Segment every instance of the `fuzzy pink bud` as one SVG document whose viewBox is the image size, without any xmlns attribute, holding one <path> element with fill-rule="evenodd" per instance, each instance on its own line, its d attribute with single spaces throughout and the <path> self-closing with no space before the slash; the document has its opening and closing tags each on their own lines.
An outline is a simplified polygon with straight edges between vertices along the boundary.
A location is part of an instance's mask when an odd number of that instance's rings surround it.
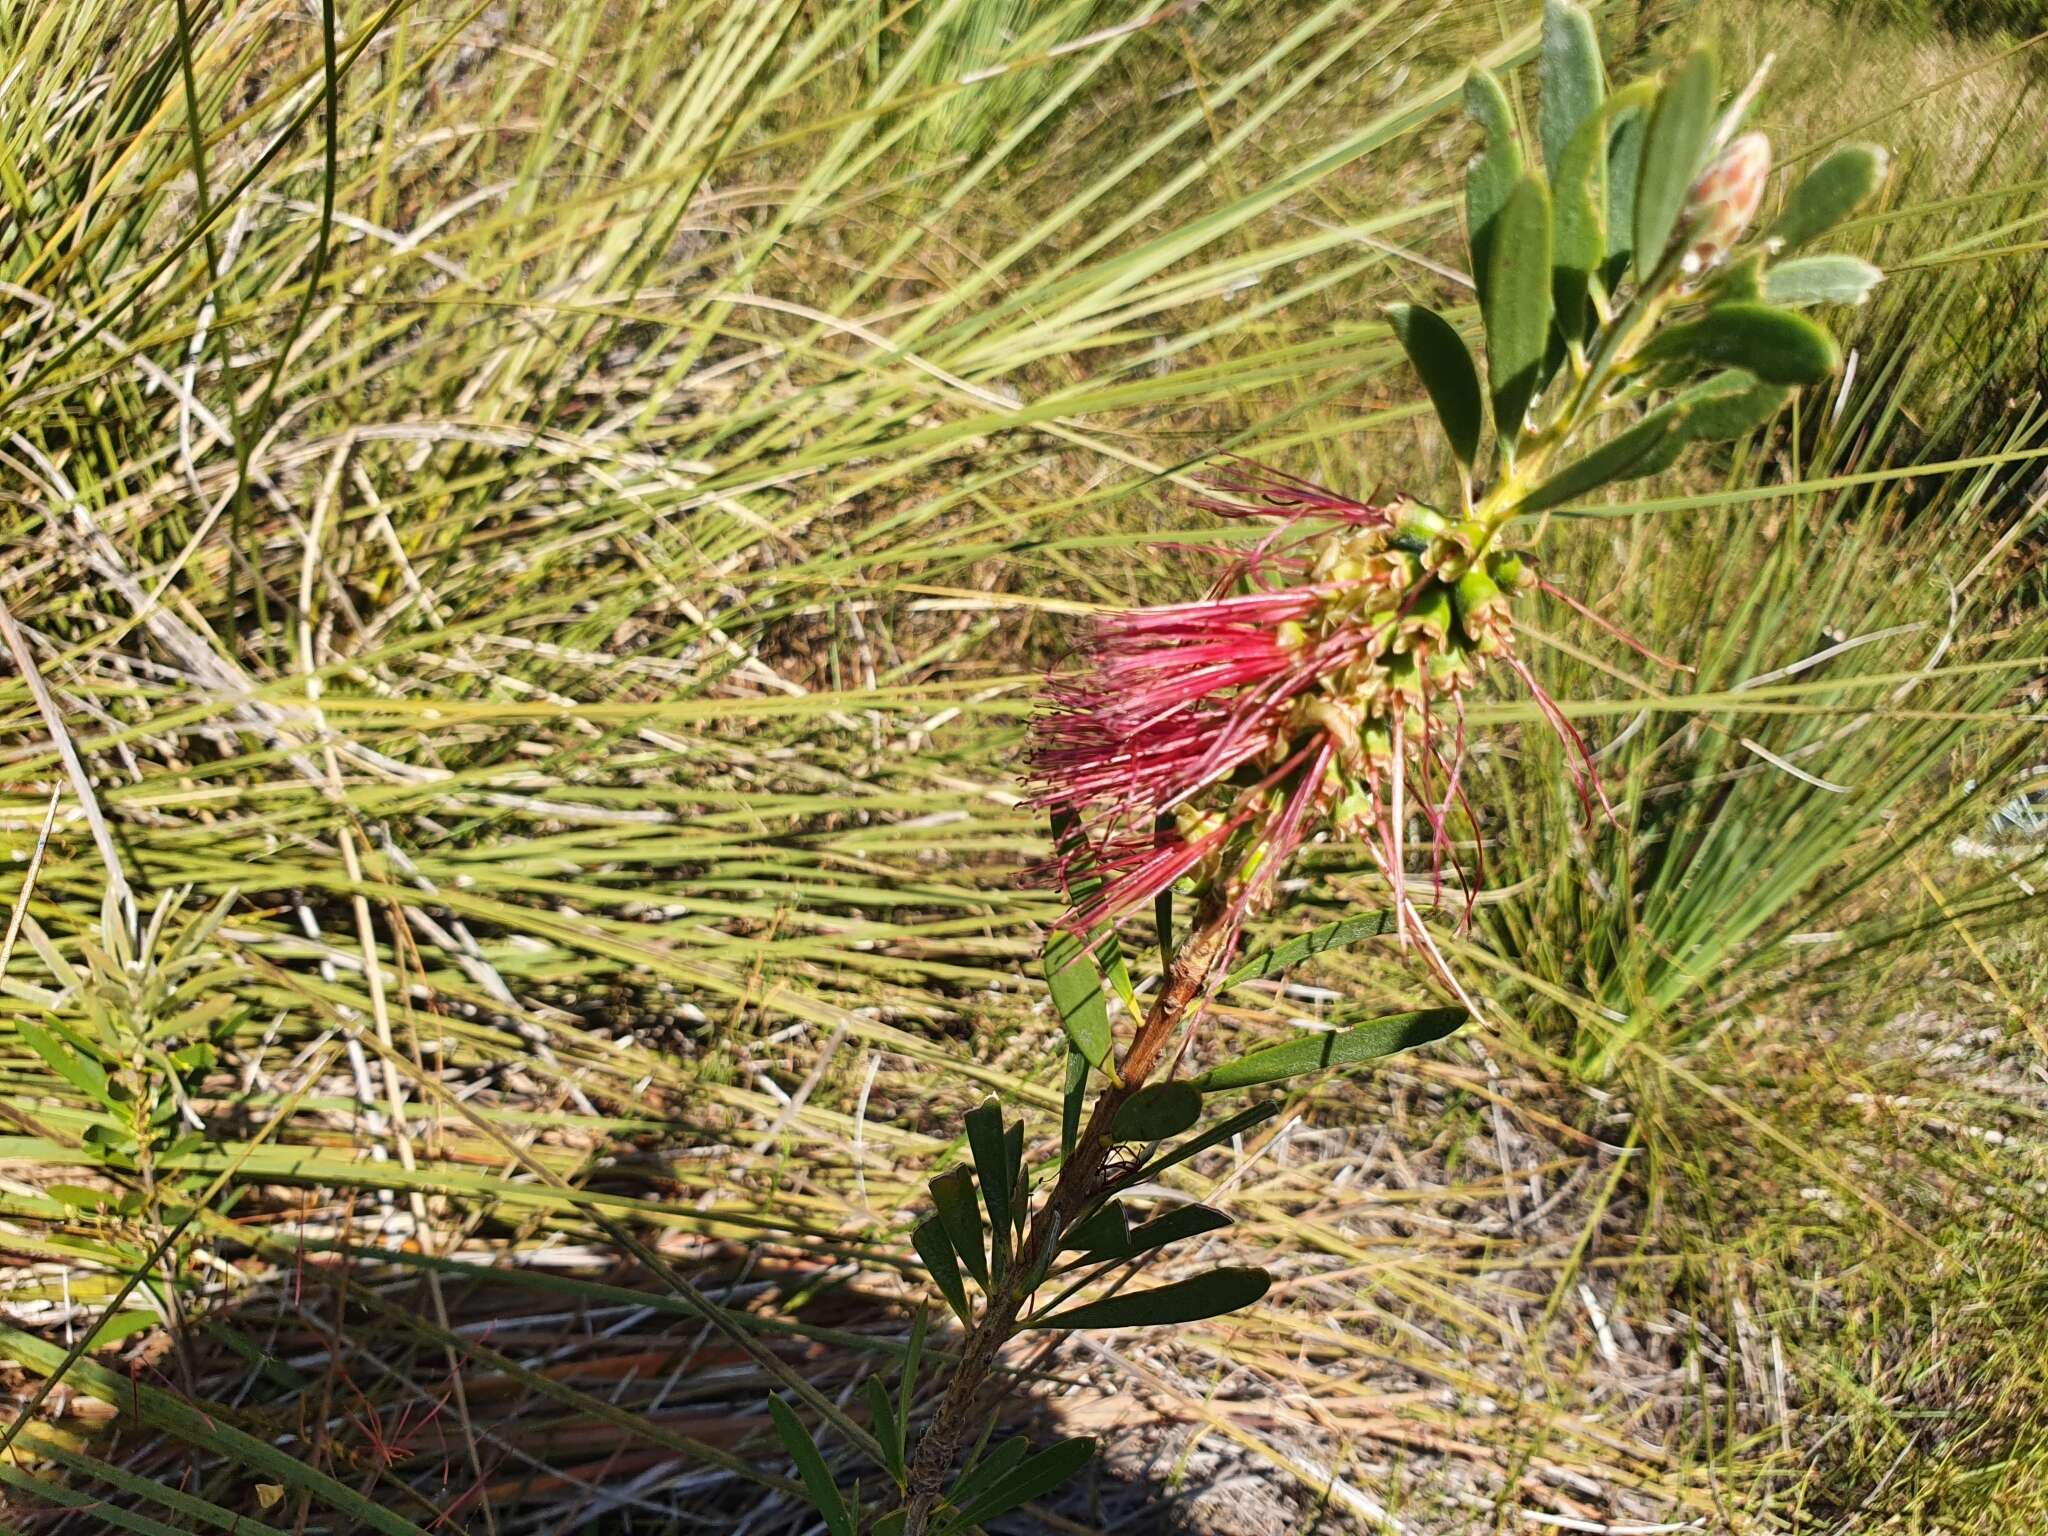
<svg viewBox="0 0 2048 1536">
<path fill-rule="evenodd" d="M 1771 166 L 1771 151 L 1766 135 L 1751 131 L 1730 143 L 1700 177 L 1688 194 L 1682 227 L 1689 243 L 1683 266 L 1688 277 L 1706 271 L 1723 260 L 1757 213 Z"/>
</svg>

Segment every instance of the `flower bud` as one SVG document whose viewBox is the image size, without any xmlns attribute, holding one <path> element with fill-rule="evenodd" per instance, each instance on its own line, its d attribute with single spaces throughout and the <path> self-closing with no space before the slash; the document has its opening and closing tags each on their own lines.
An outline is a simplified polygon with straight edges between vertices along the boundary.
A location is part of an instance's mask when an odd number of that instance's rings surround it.
<svg viewBox="0 0 2048 1536">
<path fill-rule="evenodd" d="M 1689 245 L 1682 266 L 1687 276 L 1695 276 L 1719 263 L 1738 240 L 1757 212 L 1771 165 L 1771 152 L 1767 137 L 1758 131 L 1739 136 L 1713 161 L 1688 193 L 1682 225 Z"/>
</svg>

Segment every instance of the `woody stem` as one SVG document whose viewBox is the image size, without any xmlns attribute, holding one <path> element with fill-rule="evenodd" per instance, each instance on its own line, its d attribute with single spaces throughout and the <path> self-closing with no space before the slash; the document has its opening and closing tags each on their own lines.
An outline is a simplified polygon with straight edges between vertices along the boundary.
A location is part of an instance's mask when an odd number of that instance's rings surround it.
<svg viewBox="0 0 2048 1536">
<path fill-rule="evenodd" d="M 957 1368 L 908 1468 L 909 1501 L 902 1536 L 925 1536 L 960 1446 L 981 1414 L 986 1387 L 1002 1350 L 1016 1332 L 1034 1278 L 1042 1273 L 1046 1251 L 1104 1191 L 1106 1161 L 1115 1144 L 1112 1129 L 1118 1110 L 1146 1081 L 1178 1028 L 1201 999 L 1233 930 L 1226 902 L 1213 894 L 1201 903 L 1189 933 L 1172 958 L 1163 987 L 1119 1062 L 1118 1082 L 1102 1091 L 1048 1198 L 1038 1210 L 1004 1280 L 993 1287 L 982 1312 L 970 1330 Z"/>
</svg>

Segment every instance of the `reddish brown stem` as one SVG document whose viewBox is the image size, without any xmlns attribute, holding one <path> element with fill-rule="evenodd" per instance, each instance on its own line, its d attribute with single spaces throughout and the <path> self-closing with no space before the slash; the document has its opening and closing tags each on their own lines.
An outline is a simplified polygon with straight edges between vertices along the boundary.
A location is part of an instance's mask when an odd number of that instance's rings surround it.
<svg viewBox="0 0 2048 1536">
<path fill-rule="evenodd" d="M 1147 1080 L 1179 1026 L 1199 1001 L 1234 929 L 1224 902 L 1210 898 L 1199 908 L 1189 933 L 1173 957 L 1164 985 L 1119 1063 L 1119 1084 L 1103 1090 L 1048 1199 L 1039 1208 L 1004 1282 L 996 1286 L 968 1336 L 959 1365 L 918 1446 L 909 1469 L 909 1502 L 903 1536 L 925 1536 L 962 1441 L 979 1418 L 985 1389 L 1002 1350 L 1016 1332 L 1018 1319 L 1030 1295 L 1026 1287 L 1039 1271 L 1045 1252 L 1103 1191 L 1105 1163 L 1114 1144 L 1112 1128 L 1118 1110 Z"/>
</svg>

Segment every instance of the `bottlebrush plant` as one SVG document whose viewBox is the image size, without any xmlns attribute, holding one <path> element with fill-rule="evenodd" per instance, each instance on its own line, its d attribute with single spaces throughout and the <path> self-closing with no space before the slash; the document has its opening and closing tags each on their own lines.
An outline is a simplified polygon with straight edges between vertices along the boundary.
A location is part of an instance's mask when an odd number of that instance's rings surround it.
<svg viewBox="0 0 2048 1536">
<path fill-rule="evenodd" d="M 992 1381 L 1003 1347 L 1021 1331 L 1152 1326 L 1201 1320 L 1252 1305 L 1269 1287 L 1263 1270 L 1227 1267 L 1137 1292 L 1075 1301 L 1105 1271 L 1230 1222 L 1199 1204 L 1135 1221 L 1120 1195 L 1269 1117 L 1270 1102 L 1201 1128 L 1208 1099 L 1439 1040 L 1481 1013 L 1440 954 L 1407 888 L 1411 858 L 1423 849 L 1440 875 L 1454 822 L 1475 820 L 1461 788 L 1465 696 L 1492 662 L 1515 672 L 1568 741 L 1578 738 L 1515 653 L 1514 604 L 1539 581 L 1509 525 L 1672 464 L 1690 444 L 1739 437 L 1839 366 L 1837 343 L 1801 309 L 1862 299 L 1882 274 L 1854 256 L 1786 256 L 1846 218 L 1883 179 L 1884 152 L 1860 144 L 1835 150 L 1800 180 L 1760 239 L 1747 240 L 1771 169 L 1769 142 L 1740 128 L 1762 74 L 1724 104 L 1708 53 L 1609 93 L 1592 21 L 1578 5 L 1551 0 L 1543 15 L 1536 143 L 1524 145 L 1507 93 L 1484 69 L 1471 73 L 1464 102 L 1486 137 L 1466 176 L 1465 209 L 1487 384 L 1457 326 L 1422 305 L 1395 305 L 1388 317 L 1434 408 L 1455 470 L 1439 506 L 1410 495 L 1358 501 L 1282 475 L 1230 471 L 1199 504 L 1228 518 L 1271 518 L 1273 533 L 1225 569 L 1202 600 L 1098 618 L 1085 669 L 1055 681 L 1034 731 L 1028 776 L 1055 838 L 1050 868 L 1072 902 L 1044 949 L 1044 970 L 1069 1043 L 1058 1156 L 1034 1168 L 1023 1124 L 991 1100 L 965 1118 L 971 1162 L 938 1175 L 912 1246 L 965 1333 L 952 1373 L 914 1446 L 911 1423 L 924 1365 L 920 1322 L 894 1395 L 870 1378 L 868 1412 L 888 1490 L 872 1511 L 840 1490 L 821 1452 L 789 1405 L 773 1402 L 776 1426 L 833 1536 L 962 1532 L 1050 1491 L 1088 1462 L 1093 1443 L 1070 1439 L 1032 1455 L 1022 1437 L 988 1447 Z M 1330 948 L 1386 933 L 1417 945 L 1455 1002 L 1273 1045 L 1195 1075 L 1154 1078 L 1171 1045 L 1182 1059 L 1208 996 Z M 1246 919 L 1273 901 L 1281 872 L 1301 845 L 1321 835 L 1362 839 L 1387 879 L 1393 904 L 1231 964 Z M 1161 986 L 1141 1004 L 1118 939 L 1118 922 L 1149 906 L 1164 963 Z M 1106 999 L 1114 993 L 1136 1025 L 1119 1043 Z M 1582 750 L 1577 771 L 1588 806 L 1600 787 Z"/>
</svg>

